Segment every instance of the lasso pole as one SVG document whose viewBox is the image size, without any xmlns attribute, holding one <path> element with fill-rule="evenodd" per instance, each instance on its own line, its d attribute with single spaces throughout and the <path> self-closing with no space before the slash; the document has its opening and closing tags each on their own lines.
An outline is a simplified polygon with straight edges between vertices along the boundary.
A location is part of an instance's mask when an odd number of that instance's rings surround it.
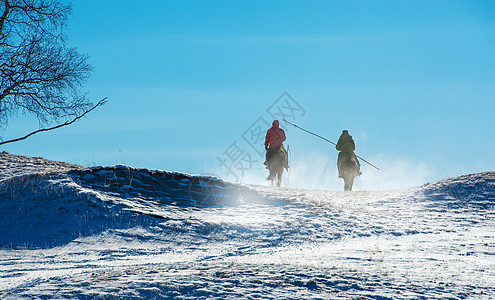
<svg viewBox="0 0 495 300">
<path fill-rule="evenodd" d="M 319 135 L 302 128 L 284 119 L 283 120 L 283 121 L 301 130 L 313 135 L 330 143 L 334 145 L 336 145 L 337 144 Z M 357 155 L 355 156 L 357 157 L 371 166 L 378 170 L 380 170 L 381 169 L 377 167 L 363 158 Z"/>
</svg>

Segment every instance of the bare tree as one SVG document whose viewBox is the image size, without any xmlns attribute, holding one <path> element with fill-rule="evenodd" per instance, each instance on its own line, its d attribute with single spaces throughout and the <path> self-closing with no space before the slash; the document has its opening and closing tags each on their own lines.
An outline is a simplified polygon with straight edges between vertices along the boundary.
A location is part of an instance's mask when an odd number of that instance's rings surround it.
<svg viewBox="0 0 495 300">
<path fill-rule="evenodd" d="M 72 122 L 67 121 L 63 124 L 69 125 L 90 111 L 105 103 L 105 99 L 94 105 L 88 100 L 87 95 L 80 90 L 93 69 L 88 63 L 88 56 L 81 54 L 74 48 L 66 47 L 65 38 L 66 21 L 71 13 L 71 5 L 63 4 L 56 0 L 0 0 L 0 128 L 6 129 L 10 117 L 20 114 L 36 116 L 41 128 L 49 123 L 72 118 Z M 41 129 L 28 135 L 61 127 L 57 125 L 50 128 Z M 14 139 L 0 144 L 16 141 L 22 139 Z"/>
</svg>

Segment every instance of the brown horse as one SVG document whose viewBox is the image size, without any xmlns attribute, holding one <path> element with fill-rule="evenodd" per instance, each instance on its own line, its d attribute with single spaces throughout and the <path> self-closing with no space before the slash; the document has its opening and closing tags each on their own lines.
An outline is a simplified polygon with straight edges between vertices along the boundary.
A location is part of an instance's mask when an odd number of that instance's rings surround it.
<svg viewBox="0 0 495 300">
<path fill-rule="evenodd" d="M 359 176 L 360 174 L 359 167 L 359 163 L 356 157 L 352 155 L 347 155 L 343 157 L 339 163 L 340 165 L 339 166 L 340 174 L 344 181 L 344 191 L 352 191 L 352 189 L 355 177 Z"/>
<path fill-rule="evenodd" d="M 269 151 L 268 156 L 268 168 L 270 173 L 267 180 L 271 180 L 271 185 L 274 186 L 274 183 L 277 187 L 281 187 L 282 176 L 286 163 L 286 159 L 284 151 L 280 148 L 273 148 L 268 150 Z"/>
</svg>

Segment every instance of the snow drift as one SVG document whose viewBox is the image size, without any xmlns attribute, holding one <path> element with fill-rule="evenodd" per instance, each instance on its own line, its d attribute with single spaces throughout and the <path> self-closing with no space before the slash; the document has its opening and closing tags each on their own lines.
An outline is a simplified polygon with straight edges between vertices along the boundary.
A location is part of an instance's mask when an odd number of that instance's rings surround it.
<svg viewBox="0 0 495 300">
<path fill-rule="evenodd" d="M 228 205 L 238 205 L 249 199 L 256 200 L 256 192 L 242 186 L 227 183 L 217 178 L 205 176 L 192 176 L 187 174 L 132 168 L 128 166 L 117 166 L 70 170 L 62 173 L 55 172 L 22 175 L 0 181 L 0 211 L 7 212 L 0 221 L 0 226 L 3 230 L 0 240 L 0 247 L 25 248 L 51 247 L 65 244 L 77 238 L 97 234 L 111 228 L 118 229 L 140 226 L 146 227 L 160 219 L 169 218 L 172 210 L 180 208 L 193 208 L 216 207 Z"/>
<path fill-rule="evenodd" d="M 198 299 L 202 298 L 281 298 L 344 299 L 362 297 L 373 299 L 446 298 L 490 298 L 495 296 L 495 172 L 468 175 L 428 184 L 408 190 L 357 192 L 311 191 L 235 184 L 213 177 L 119 166 L 87 168 L 0 153 L 0 212 L 0 294 L 1 298 L 34 297 L 74 298 L 101 297 Z"/>
</svg>

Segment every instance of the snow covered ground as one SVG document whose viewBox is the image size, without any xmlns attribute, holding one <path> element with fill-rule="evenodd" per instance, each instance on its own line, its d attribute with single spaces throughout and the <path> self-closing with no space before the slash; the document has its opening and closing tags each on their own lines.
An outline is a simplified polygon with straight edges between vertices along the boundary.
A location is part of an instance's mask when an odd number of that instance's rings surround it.
<svg viewBox="0 0 495 300">
<path fill-rule="evenodd" d="M 120 166 L 84 168 L 37 158 L 17 156 L 0 152 L 0 299 L 90 298 L 263 299 L 495 299 L 495 172 L 467 175 L 406 190 L 364 192 L 316 191 L 239 185 L 223 181 L 218 178 Z"/>
</svg>

